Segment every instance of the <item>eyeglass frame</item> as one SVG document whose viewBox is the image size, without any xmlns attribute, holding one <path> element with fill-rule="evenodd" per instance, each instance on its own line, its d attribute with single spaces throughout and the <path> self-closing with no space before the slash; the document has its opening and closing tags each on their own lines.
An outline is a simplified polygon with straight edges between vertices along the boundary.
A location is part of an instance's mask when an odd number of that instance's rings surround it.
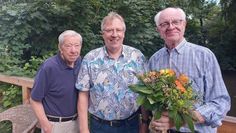
<svg viewBox="0 0 236 133">
<path fill-rule="evenodd" d="M 158 25 L 160 28 L 165 29 L 169 27 L 170 25 L 174 26 L 178 26 L 185 20 L 181 19 L 177 19 L 173 20 L 169 20 L 169 21 L 170 22 L 166 21 Z"/>
<path fill-rule="evenodd" d="M 124 32 L 126 30 L 122 29 L 103 29 L 103 32 L 105 32 L 109 34 L 113 34 L 115 32 L 119 34 L 120 33 Z"/>
</svg>

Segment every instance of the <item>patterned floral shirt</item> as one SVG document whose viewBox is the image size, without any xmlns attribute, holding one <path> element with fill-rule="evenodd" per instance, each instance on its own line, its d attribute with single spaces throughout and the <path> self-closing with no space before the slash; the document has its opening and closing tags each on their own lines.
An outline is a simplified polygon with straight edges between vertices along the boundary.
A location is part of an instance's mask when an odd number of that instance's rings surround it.
<svg viewBox="0 0 236 133">
<path fill-rule="evenodd" d="M 143 73 L 145 71 L 145 67 L 146 61 L 144 55 L 138 50 L 132 47 L 123 44 L 123 49 L 122 53 L 119 58 L 115 60 L 109 56 L 107 52 L 105 47 L 98 48 L 89 52 L 83 59 L 81 67 L 76 84 L 76 88 L 81 91 L 89 91 L 90 98 L 89 101 L 89 112 L 94 115 L 102 119 L 109 120 L 118 120 L 128 118 L 132 114 L 137 111 L 139 107 L 136 102 L 137 94 L 131 91 L 128 87 L 130 85 L 139 82 L 135 75 Z"/>
</svg>

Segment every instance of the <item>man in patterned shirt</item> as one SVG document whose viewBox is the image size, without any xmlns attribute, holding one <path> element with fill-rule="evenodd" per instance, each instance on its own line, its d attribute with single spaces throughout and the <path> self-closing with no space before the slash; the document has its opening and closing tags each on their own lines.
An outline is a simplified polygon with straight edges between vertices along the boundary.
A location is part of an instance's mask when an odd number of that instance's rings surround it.
<svg viewBox="0 0 236 133">
<path fill-rule="evenodd" d="M 183 10 L 179 8 L 174 8 L 170 7 L 172 8 L 167 8 L 159 12 L 155 17 L 155 21 L 158 31 L 165 42 L 165 46 L 154 54 L 149 61 L 149 66 L 150 70 L 158 70 L 166 68 L 170 68 L 174 70 L 179 74 L 182 73 L 187 75 L 191 79 L 193 88 L 202 95 L 201 98 L 201 103 L 196 104 L 193 112 L 197 119 L 194 125 L 196 132 L 203 133 L 217 133 L 217 127 L 221 125 L 222 120 L 230 108 L 230 99 L 222 77 L 219 65 L 215 56 L 208 48 L 197 45 L 186 41 L 184 35 L 186 24 L 186 16 Z M 162 117 L 158 120 L 153 120 L 150 125 L 150 128 L 155 132 L 170 129 L 170 132 L 177 132 L 168 117 L 168 113 L 164 113 Z M 185 126 L 180 128 L 180 132 L 190 132 L 190 130 Z"/>
<path fill-rule="evenodd" d="M 136 102 L 137 94 L 131 91 L 127 86 L 139 82 L 135 75 L 145 72 L 145 57 L 140 51 L 132 47 L 123 44 L 123 39 L 124 41 L 126 27 L 123 18 L 118 14 L 114 12 L 110 12 L 103 20 L 101 24 L 102 36 L 104 40 L 105 46 L 96 49 L 91 51 L 84 57 L 75 87 L 80 91 L 78 101 L 78 112 L 80 115 L 79 119 L 80 125 L 80 133 L 130 133 L 147 132 L 148 128 L 148 125 L 144 123 L 139 126 L 139 119 L 140 119 L 138 111 L 139 107 Z M 88 110 L 90 114 L 90 131 L 88 125 Z M 143 118 L 147 120 L 146 114 Z"/>
</svg>

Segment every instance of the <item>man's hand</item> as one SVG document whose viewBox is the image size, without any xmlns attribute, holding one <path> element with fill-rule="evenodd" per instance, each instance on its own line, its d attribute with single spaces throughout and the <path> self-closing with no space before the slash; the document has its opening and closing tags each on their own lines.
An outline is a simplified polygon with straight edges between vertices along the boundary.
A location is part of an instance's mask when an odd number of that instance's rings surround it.
<svg viewBox="0 0 236 133">
<path fill-rule="evenodd" d="M 204 123 L 205 121 L 204 117 L 197 111 L 193 111 L 193 114 L 195 118 L 197 121 L 197 123 Z"/>
<path fill-rule="evenodd" d="M 150 122 L 149 129 L 150 129 L 152 133 L 157 133 L 162 131 L 166 131 L 175 125 L 171 122 L 171 121 L 168 116 L 168 112 L 163 112 L 161 118 L 157 120 L 152 119 L 151 124 Z"/>
<path fill-rule="evenodd" d="M 42 126 L 42 131 L 43 129 L 44 133 L 52 133 L 53 127 L 53 126 L 49 121 L 46 125 Z"/>
</svg>

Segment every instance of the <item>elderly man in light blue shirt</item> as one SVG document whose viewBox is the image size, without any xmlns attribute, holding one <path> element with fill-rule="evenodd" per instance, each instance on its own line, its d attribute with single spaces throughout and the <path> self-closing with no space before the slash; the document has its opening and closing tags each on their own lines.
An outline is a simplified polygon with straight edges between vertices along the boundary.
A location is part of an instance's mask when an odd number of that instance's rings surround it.
<svg viewBox="0 0 236 133">
<path fill-rule="evenodd" d="M 170 7 L 163 10 L 158 13 L 155 17 L 155 22 L 157 27 L 157 31 L 159 32 L 161 37 L 165 42 L 165 46 L 154 54 L 149 61 L 149 70 L 158 70 L 168 68 L 175 70 L 179 74 L 183 73 L 187 75 L 191 79 L 193 88 L 201 95 L 200 102 L 195 105 L 194 115 L 196 116 L 197 120 L 195 124 L 195 132 L 200 133 L 217 133 L 217 127 L 221 125 L 222 120 L 230 108 L 230 98 L 224 83 L 221 73 L 219 65 L 215 56 L 208 48 L 197 45 L 186 41 L 184 35 L 186 24 L 186 16 L 183 10 L 179 8 L 174 8 Z M 164 114 L 159 120 L 153 120 L 150 125 L 150 129 L 154 132 L 158 132 L 160 131 L 169 129 L 170 132 L 176 132 L 174 124 L 169 120 L 168 115 Z M 190 132 L 190 130 L 185 126 L 180 127 L 180 132 Z"/>
</svg>

